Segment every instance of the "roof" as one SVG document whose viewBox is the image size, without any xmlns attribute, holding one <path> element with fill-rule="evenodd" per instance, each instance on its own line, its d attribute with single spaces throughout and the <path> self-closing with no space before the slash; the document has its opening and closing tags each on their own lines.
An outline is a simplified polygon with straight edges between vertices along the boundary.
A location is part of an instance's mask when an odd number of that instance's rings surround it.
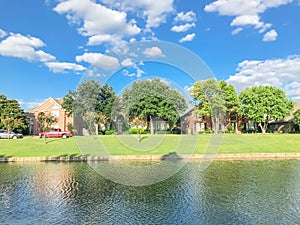
<svg viewBox="0 0 300 225">
<path fill-rule="evenodd" d="M 38 109 L 48 101 L 50 100 L 54 100 L 55 104 L 61 107 L 63 102 L 63 98 L 54 98 L 50 97 L 47 99 L 42 103 L 38 106 L 32 109 L 28 110 L 28 112 L 33 113 L 36 111 L 38 111 Z"/>
</svg>

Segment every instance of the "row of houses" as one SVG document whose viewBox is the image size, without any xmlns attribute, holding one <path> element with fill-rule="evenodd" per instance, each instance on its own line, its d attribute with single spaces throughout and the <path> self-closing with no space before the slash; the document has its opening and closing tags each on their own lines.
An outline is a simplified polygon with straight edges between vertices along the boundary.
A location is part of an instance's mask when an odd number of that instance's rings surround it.
<svg viewBox="0 0 300 225">
<path fill-rule="evenodd" d="M 59 128 L 63 130 L 67 130 L 70 126 L 77 130 L 79 135 L 84 134 L 83 129 L 83 124 L 77 119 L 72 116 L 68 116 L 66 111 L 62 108 L 63 98 L 54 98 L 50 97 L 37 107 L 26 112 L 26 116 L 29 123 L 29 133 L 35 135 L 36 135 L 43 129 L 37 119 L 39 114 L 42 113 L 53 115 L 57 118 L 57 122 L 51 126 L 55 128 Z M 182 134 L 196 134 L 200 132 L 205 132 L 208 128 L 211 129 L 212 127 L 212 122 L 210 117 L 205 116 L 201 116 L 195 113 L 194 109 L 191 109 L 183 115 L 181 117 L 179 128 Z M 235 113 L 230 113 L 232 114 L 227 115 L 223 122 L 218 129 L 223 131 L 229 124 L 233 127 L 243 127 L 244 130 L 257 130 L 258 128 L 254 122 L 250 121 L 245 117 L 241 117 Z M 296 110 L 300 109 L 300 102 L 297 102 L 294 107 L 292 114 L 283 120 L 278 121 L 274 121 L 269 124 L 269 129 L 275 132 L 277 131 L 281 131 L 285 133 L 293 132 L 297 131 L 292 121 L 293 118 L 292 115 Z M 166 130 L 170 128 L 167 122 L 157 118 L 154 121 L 154 131 Z M 117 118 L 115 122 L 117 131 L 118 134 L 122 133 L 123 122 L 125 123 L 124 119 Z"/>
</svg>

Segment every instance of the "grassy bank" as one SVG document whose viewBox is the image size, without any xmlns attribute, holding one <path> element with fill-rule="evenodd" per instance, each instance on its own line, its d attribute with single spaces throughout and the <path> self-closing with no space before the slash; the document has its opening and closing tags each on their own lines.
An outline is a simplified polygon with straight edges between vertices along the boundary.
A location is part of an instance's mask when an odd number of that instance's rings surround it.
<svg viewBox="0 0 300 225">
<path fill-rule="evenodd" d="M 226 154 L 255 153 L 283 153 L 300 152 L 300 134 L 268 134 L 264 135 L 258 134 L 236 135 L 230 134 L 226 134 L 220 147 L 219 153 Z M 75 138 L 63 139 L 48 139 L 45 145 L 41 139 L 30 137 L 25 137 L 24 139 L 10 140 L 0 139 L 0 157 L 32 157 L 55 156 L 63 156 L 96 155 L 98 151 L 94 152 L 79 151 L 77 140 L 80 140 Z M 146 155 L 167 154 L 175 151 L 179 154 L 187 154 L 192 152 L 191 147 L 187 144 L 176 150 L 177 147 L 181 139 L 181 135 L 173 135 L 163 137 L 158 135 L 153 140 L 152 138 L 145 136 L 141 143 L 137 143 L 137 138 L 133 136 L 126 140 L 115 136 L 99 136 L 99 144 L 100 142 L 111 155 Z M 211 135 L 200 135 L 194 153 L 197 154 L 201 154 L 205 153 L 208 144 L 211 140 Z M 137 146 L 136 150 L 131 146 Z M 105 155 L 105 153 L 99 153 L 99 155 Z M 144 145 L 144 149 L 140 147 Z"/>
</svg>

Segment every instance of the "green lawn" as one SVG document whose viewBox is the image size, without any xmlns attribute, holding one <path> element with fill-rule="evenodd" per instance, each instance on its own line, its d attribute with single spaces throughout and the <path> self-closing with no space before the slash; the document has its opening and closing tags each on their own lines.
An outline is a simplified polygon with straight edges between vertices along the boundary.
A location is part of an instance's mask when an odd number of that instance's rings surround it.
<svg viewBox="0 0 300 225">
<path fill-rule="evenodd" d="M 194 151 L 192 140 L 184 139 L 179 135 L 171 135 L 165 136 L 157 135 L 153 137 L 144 136 L 141 143 L 137 143 L 137 136 L 99 136 L 99 139 L 96 139 L 96 145 L 101 143 L 110 154 L 115 155 L 147 155 L 166 154 L 176 151 L 177 154 L 187 154 Z M 78 143 L 81 143 L 79 137 L 75 137 L 67 139 L 48 139 L 45 145 L 42 139 L 30 137 L 26 137 L 22 139 L 12 140 L 0 139 L 0 157 L 27 157 L 50 156 L 92 155 L 96 155 L 98 151 L 83 151 L 78 149 Z M 241 135 L 227 134 L 223 136 L 223 142 L 218 153 L 234 154 L 232 153 L 269 153 L 292 152 L 300 152 L 300 134 L 268 134 L 264 135 L 258 134 L 251 134 Z M 218 146 L 214 146 L 210 135 L 200 135 L 198 139 L 197 146 L 194 153 L 199 154 L 204 154 L 209 142 L 215 150 Z M 107 155 L 102 152 L 97 155 Z M 87 143 L 89 144 L 88 138 Z"/>
</svg>

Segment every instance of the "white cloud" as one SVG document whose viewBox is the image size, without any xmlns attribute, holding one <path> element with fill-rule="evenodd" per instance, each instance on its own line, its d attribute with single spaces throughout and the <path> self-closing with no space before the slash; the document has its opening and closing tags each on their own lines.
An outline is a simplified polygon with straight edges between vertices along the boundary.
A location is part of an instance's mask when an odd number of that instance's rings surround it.
<svg viewBox="0 0 300 225">
<path fill-rule="evenodd" d="M 281 88 L 286 92 L 289 97 L 300 100 L 300 80 L 299 76 L 300 72 L 300 56 L 291 56 L 285 59 L 268 59 L 263 61 L 257 60 L 246 60 L 238 64 L 237 73 L 229 77 L 227 82 L 234 85 L 238 91 L 243 91 L 247 86 L 264 85 L 268 85 L 275 86 Z"/>
<path fill-rule="evenodd" d="M 175 32 L 185 32 L 192 28 L 196 26 L 196 24 L 194 23 L 185 23 L 187 24 L 177 26 L 177 25 L 172 27 L 171 30 Z"/>
<path fill-rule="evenodd" d="M 239 33 L 244 29 L 240 27 L 238 28 L 236 28 L 236 29 L 232 31 L 232 35 L 235 35 Z"/>
<path fill-rule="evenodd" d="M 86 76 L 91 77 L 105 77 L 105 75 L 98 72 L 96 68 L 91 68 L 93 69 L 88 69 L 85 74 Z"/>
<path fill-rule="evenodd" d="M 108 70 L 112 70 L 117 69 L 120 65 L 118 59 L 111 56 L 106 55 L 99 53 L 84 53 L 84 54 L 80 56 L 76 56 L 76 61 L 79 62 L 83 61 L 88 63 L 96 67 L 103 68 L 101 69 Z"/>
<path fill-rule="evenodd" d="M 116 35 L 105 34 L 103 35 L 95 35 L 90 37 L 88 42 L 87 45 L 90 46 L 100 45 L 104 43 L 111 43 L 113 45 L 117 45 L 122 43 L 122 41 L 121 37 Z"/>
<path fill-rule="evenodd" d="M 165 57 L 162 52 L 160 48 L 158 47 L 154 47 L 150 48 L 146 48 L 143 52 L 143 54 L 146 56 L 144 57 L 152 58 L 156 58 Z"/>
<path fill-rule="evenodd" d="M 207 12 L 217 12 L 223 16 L 233 16 L 234 18 L 232 22 L 231 21 L 231 26 L 248 26 L 250 25 L 255 27 L 255 29 L 259 29 L 260 34 L 267 29 L 271 27 L 271 23 L 266 23 L 262 21 L 260 15 L 266 11 L 267 9 L 272 8 L 278 7 L 292 2 L 294 0 L 251 0 L 247 1 L 239 0 L 217 0 L 205 6 L 204 10 Z"/>
<path fill-rule="evenodd" d="M 270 31 L 265 34 L 263 38 L 263 41 L 268 42 L 274 41 L 276 40 L 278 35 L 276 31 L 274 29 Z"/>
<path fill-rule="evenodd" d="M 127 70 L 123 70 L 123 75 L 125 76 L 132 77 L 137 75 L 134 73 L 129 73 L 129 71 Z"/>
<path fill-rule="evenodd" d="M 184 37 L 179 40 L 180 43 L 184 42 L 188 42 L 193 40 L 195 37 L 196 36 L 195 33 L 191 33 L 193 34 L 188 34 Z"/>
<path fill-rule="evenodd" d="M 103 2 L 115 8 L 118 7 L 122 9 L 127 12 L 134 12 L 134 14 L 145 19 L 146 21 L 146 30 L 154 27 L 158 27 L 160 24 L 165 22 L 166 21 L 166 17 L 169 13 L 173 11 L 173 1 L 175 0 L 163 0 L 159 1 L 147 0 L 103 0 Z"/>
<path fill-rule="evenodd" d="M 6 39 L 1 42 L 0 43 L 0 54 L 4 56 L 8 56 L 12 57 L 21 58 L 28 61 L 37 61 L 44 62 L 48 61 L 55 60 L 55 57 L 41 50 L 36 50 L 36 48 L 44 47 L 46 45 L 39 39 L 34 37 L 28 36 L 24 36 L 20 34 L 18 34 L 10 33 L 10 34 Z"/>
<path fill-rule="evenodd" d="M 4 30 L 0 29 L 0 38 L 5 38 L 3 37 L 7 36 L 7 34 Z"/>
<path fill-rule="evenodd" d="M 127 67 L 131 67 L 135 66 L 135 64 L 132 60 L 131 58 L 128 58 L 124 59 L 121 63 L 122 66 Z"/>
<path fill-rule="evenodd" d="M 79 33 L 84 36 L 107 35 L 113 35 L 121 37 L 135 35 L 140 33 L 141 29 L 136 25 L 136 21 L 134 20 L 127 21 L 127 14 L 124 12 L 120 12 L 116 10 L 111 9 L 94 1 L 90 0 L 65 0 L 67 1 L 60 2 L 54 9 L 57 13 L 62 14 L 67 14 L 66 17 L 71 23 L 82 24 L 82 25 L 78 30 Z M 89 41 L 90 44 L 94 42 L 94 45 L 97 39 L 101 41 L 105 36 L 97 37 Z"/>
<path fill-rule="evenodd" d="M 61 62 L 46 62 L 45 65 L 54 73 L 64 73 L 68 70 L 77 71 L 82 71 L 86 69 L 84 66 L 73 63 Z"/>
<path fill-rule="evenodd" d="M 17 100 L 22 108 L 26 111 L 29 110 L 34 109 L 36 107 L 41 105 L 46 99 L 33 101 L 29 101 L 27 102 L 22 99 L 17 99 Z"/>
<path fill-rule="evenodd" d="M 197 20 L 196 17 L 196 13 L 192 12 L 194 11 L 190 11 L 185 13 L 183 12 L 178 13 L 176 17 L 174 19 L 175 22 L 195 22 Z"/>
<path fill-rule="evenodd" d="M 123 74 L 124 76 L 133 77 L 141 78 L 144 73 L 145 75 L 145 72 L 141 69 L 137 67 L 135 67 L 135 69 L 136 71 L 132 73 L 128 73 L 130 72 L 127 70 L 123 70 Z"/>
</svg>

